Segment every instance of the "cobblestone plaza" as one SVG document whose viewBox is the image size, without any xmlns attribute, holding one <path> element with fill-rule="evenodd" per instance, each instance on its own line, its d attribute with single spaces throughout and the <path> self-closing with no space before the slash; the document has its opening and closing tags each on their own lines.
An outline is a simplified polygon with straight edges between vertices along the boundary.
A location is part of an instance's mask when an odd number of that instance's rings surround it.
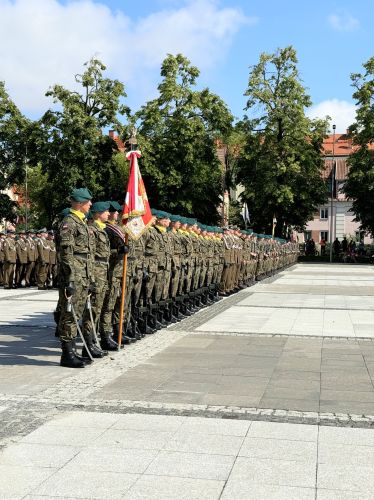
<svg viewBox="0 0 374 500">
<path fill-rule="evenodd" d="M 54 336 L 53 310 L 58 296 L 55 291 L 17 290 L 0 290 L 0 447 L 0 499 L 84 498 L 89 499 L 270 499 L 365 500 L 374 497 L 373 467 L 374 463 L 374 269 L 368 266 L 299 264 L 275 276 L 224 299 L 181 322 L 150 336 L 81 370 L 71 370 L 59 367 L 59 345 Z"/>
</svg>

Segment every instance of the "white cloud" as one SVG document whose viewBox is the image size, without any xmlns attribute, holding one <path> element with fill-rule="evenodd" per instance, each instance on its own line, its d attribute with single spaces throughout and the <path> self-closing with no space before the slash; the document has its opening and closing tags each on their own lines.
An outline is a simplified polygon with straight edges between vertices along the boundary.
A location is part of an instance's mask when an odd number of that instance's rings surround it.
<svg viewBox="0 0 374 500">
<path fill-rule="evenodd" d="M 247 18 L 239 8 L 221 8 L 216 0 L 188 0 L 183 7 L 170 7 L 134 21 L 122 11 L 113 12 L 106 6 L 92 0 L 79 0 L 62 4 L 57 0 L 0 0 L 0 53 L 1 67 L 0 80 L 5 80 L 8 91 L 22 111 L 28 113 L 37 113 L 44 110 L 50 104 L 44 96 L 45 91 L 55 82 L 72 87 L 74 83 L 73 75 L 82 71 L 82 64 L 93 56 L 98 56 L 107 66 L 111 76 L 121 79 L 132 88 L 149 93 L 151 85 L 149 81 L 154 79 L 166 54 L 181 52 L 202 70 L 218 63 L 224 56 L 235 34 L 242 26 L 256 23 L 256 18 Z"/>
<path fill-rule="evenodd" d="M 354 17 L 348 12 L 344 10 L 328 15 L 328 21 L 330 25 L 334 30 L 341 31 L 352 31 L 359 28 L 360 24 L 358 19 Z"/>
<path fill-rule="evenodd" d="M 332 117 L 330 122 L 331 126 L 335 123 L 337 133 L 344 133 L 349 126 L 354 123 L 356 115 L 356 108 L 354 104 L 343 100 L 332 99 L 323 101 L 313 106 L 307 111 L 307 115 L 311 118 L 324 118 L 328 116 Z"/>
</svg>

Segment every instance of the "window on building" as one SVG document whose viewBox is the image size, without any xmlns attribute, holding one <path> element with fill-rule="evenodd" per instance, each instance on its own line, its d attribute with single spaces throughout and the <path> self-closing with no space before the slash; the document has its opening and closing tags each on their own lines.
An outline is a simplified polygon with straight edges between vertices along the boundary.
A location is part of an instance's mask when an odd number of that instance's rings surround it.
<svg viewBox="0 0 374 500">
<path fill-rule="evenodd" d="M 311 239 L 312 235 L 312 232 L 310 231 L 305 231 L 304 234 L 304 241 L 308 241 L 306 240 Z"/>
<path fill-rule="evenodd" d="M 320 231 L 320 242 L 323 238 L 325 241 L 326 242 L 328 242 L 328 231 Z"/>
<path fill-rule="evenodd" d="M 363 231 L 356 231 L 355 233 L 356 241 L 358 242 L 362 240 L 364 240 L 365 234 L 365 232 Z"/>
<path fill-rule="evenodd" d="M 321 208 L 320 211 L 320 219 L 328 219 L 328 208 Z"/>
</svg>

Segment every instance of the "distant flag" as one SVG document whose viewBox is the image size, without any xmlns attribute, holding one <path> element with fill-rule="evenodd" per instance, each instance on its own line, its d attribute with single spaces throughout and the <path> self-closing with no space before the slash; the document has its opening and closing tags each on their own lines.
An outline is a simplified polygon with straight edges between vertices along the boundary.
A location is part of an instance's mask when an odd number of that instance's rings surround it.
<svg viewBox="0 0 374 500">
<path fill-rule="evenodd" d="M 250 216 L 248 208 L 247 203 L 244 203 L 241 211 L 242 218 L 243 216 L 244 223 L 249 223 L 250 221 Z"/>
<path fill-rule="evenodd" d="M 126 158 L 130 161 L 130 172 L 125 201 L 123 207 L 122 220 L 125 230 L 131 239 L 136 240 L 140 238 L 143 233 L 150 224 L 152 220 L 152 215 L 144 184 L 141 175 L 138 164 L 138 158 L 142 157 L 139 150 L 127 152 Z"/>
</svg>

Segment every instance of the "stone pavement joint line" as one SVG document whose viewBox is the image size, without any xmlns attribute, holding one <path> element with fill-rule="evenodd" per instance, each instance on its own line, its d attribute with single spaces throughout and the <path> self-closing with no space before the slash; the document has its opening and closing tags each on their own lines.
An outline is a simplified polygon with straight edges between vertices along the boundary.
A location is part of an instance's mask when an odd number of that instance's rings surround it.
<svg viewBox="0 0 374 500">
<path fill-rule="evenodd" d="M 1 341 L 0 372 L 0 499 L 32 500 L 50 498 L 198 500 L 241 500 L 249 498 L 260 500 L 368 500 L 374 498 L 374 300 L 374 269 L 368 266 L 296 265 L 282 273 L 226 298 L 178 324 L 158 332 L 82 370 L 65 370 L 59 366 L 58 342 L 53 338 L 51 313 L 55 292 L 0 292 Z"/>
</svg>

